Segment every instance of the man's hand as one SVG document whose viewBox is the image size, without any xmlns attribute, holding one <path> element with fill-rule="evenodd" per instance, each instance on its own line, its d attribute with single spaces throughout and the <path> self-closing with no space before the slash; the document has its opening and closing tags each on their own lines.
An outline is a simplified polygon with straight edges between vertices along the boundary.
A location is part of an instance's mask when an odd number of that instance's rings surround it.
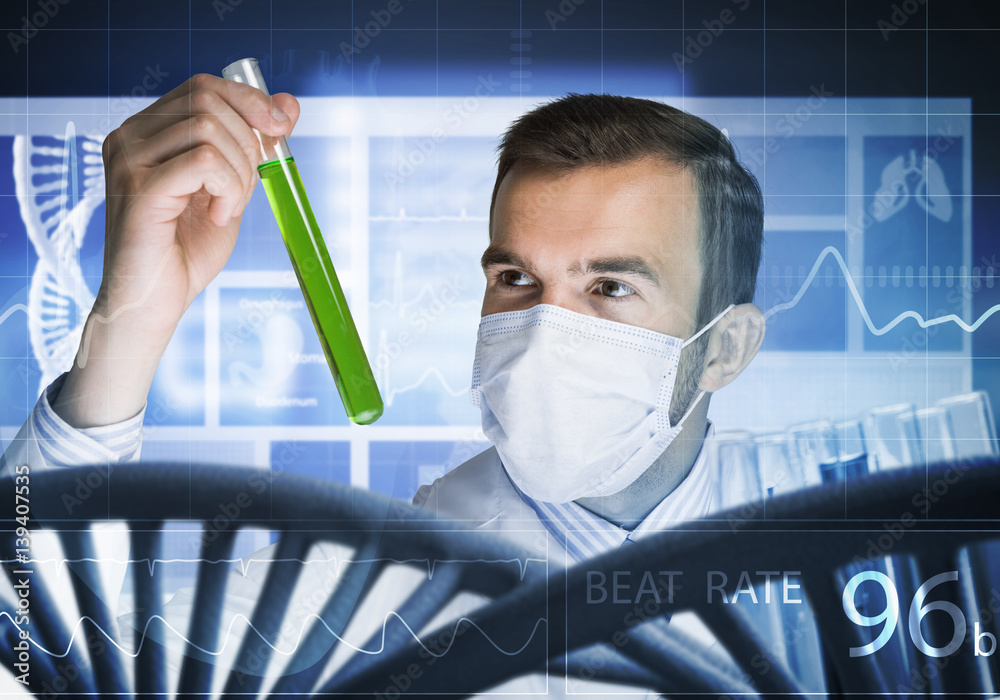
<svg viewBox="0 0 1000 700">
<path fill-rule="evenodd" d="M 79 428 L 115 423 L 135 415 L 143 407 L 157 365 L 184 311 L 224 266 L 233 250 L 243 211 L 258 180 L 256 167 L 260 160 L 260 147 L 252 127 L 269 136 L 289 135 L 299 115 L 298 103 L 290 94 L 276 94 L 270 99 L 257 89 L 203 73 L 192 78 L 122 124 L 106 138 L 103 150 L 107 184 L 105 260 L 102 285 L 85 328 L 77 358 L 53 407 L 69 424 Z"/>
</svg>

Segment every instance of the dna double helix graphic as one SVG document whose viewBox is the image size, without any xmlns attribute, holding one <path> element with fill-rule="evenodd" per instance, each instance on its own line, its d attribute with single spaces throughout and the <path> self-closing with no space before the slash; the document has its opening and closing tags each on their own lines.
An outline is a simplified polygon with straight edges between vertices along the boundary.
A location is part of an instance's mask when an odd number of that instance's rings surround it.
<svg viewBox="0 0 1000 700">
<path fill-rule="evenodd" d="M 17 135 L 13 143 L 14 182 L 19 209 L 29 237 L 38 255 L 38 262 L 30 281 L 27 310 L 29 336 L 33 352 L 41 368 L 40 391 L 70 366 L 78 346 L 85 322 L 95 299 L 82 275 L 79 254 L 88 225 L 95 211 L 105 198 L 105 182 L 100 140 L 77 134 L 73 121 L 69 121 L 63 136 Z"/>
</svg>

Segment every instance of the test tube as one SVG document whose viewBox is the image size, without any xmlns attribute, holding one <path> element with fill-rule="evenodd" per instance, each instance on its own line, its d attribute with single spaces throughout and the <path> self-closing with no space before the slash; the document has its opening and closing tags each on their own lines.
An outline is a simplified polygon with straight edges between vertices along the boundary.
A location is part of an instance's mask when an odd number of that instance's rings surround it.
<svg viewBox="0 0 1000 700">
<path fill-rule="evenodd" d="M 355 424 L 369 424 L 378 419 L 383 411 L 383 403 L 369 363 L 323 238 L 312 211 L 295 162 L 283 136 L 275 138 L 260 134 L 255 128 L 262 156 L 258 172 L 277 222 L 308 309 L 348 417 Z M 269 95 L 256 59 L 244 58 L 229 65 L 221 71 L 226 79 L 252 86 Z"/>
<path fill-rule="evenodd" d="M 800 476 L 802 481 L 798 488 L 812 487 L 823 483 L 823 469 L 821 465 L 830 465 L 839 461 L 836 437 L 832 423 L 824 420 L 789 426 L 787 430 L 790 455 L 794 464 L 794 473 Z"/>
<path fill-rule="evenodd" d="M 753 506 L 763 500 L 763 491 L 753 436 L 750 432 L 742 431 L 717 432 L 708 443 L 710 460 L 716 475 L 714 481 L 717 489 L 716 498 L 718 507 L 727 510 L 748 505 L 744 512 L 751 518 L 759 512 L 763 515 L 763 508 Z"/>
<path fill-rule="evenodd" d="M 968 394 L 951 397 L 938 401 L 936 406 L 944 411 L 946 424 L 950 434 L 954 450 L 954 457 L 958 459 L 967 459 L 986 456 L 995 456 L 999 453 L 993 416 L 988 396 L 985 392 L 978 391 Z"/>
<path fill-rule="evenodd" d="M 915 415 L 916 407 L 911 403 L 902 403 L 894 405 L 876 408 L 869 411 L 866 418 L 866 425 L 869 453 L 876 456 L 878 464 L 878 471 L 886 471 L 898 468 L 903 468 L 922 462 L 922 457 L 919 453 L 919 441 L 916 436 L 917 429 Z"/>
</svg>

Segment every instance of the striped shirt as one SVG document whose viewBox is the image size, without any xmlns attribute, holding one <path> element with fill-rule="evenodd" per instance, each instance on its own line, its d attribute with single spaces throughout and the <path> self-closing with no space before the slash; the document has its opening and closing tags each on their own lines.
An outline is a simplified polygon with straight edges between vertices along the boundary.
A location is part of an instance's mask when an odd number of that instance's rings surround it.
<svg viewBox="0 0 1000 700">
<path fill-rule="evenodd" d="M 689 473 L 681 483 L 651 511 L 649 515 L 631 531 L 613 523 L 572 502 L 559 504 L 534 500 L 513 486 L 521 497 L 535 512 L 546 528 L 565 548 L 571 558 L 578 562 L 620 547 L 628 542 L 633 542 L 646 535 L 664 530 L 677 523 L 696 519 L 707 515 L 716 509 L 717 498 L 704 444 Z M 714 427 L 710 422 L 706 432 L 706 441 L 714 435 Z"/>
<path fill-rule="evenodd" d="M 122 422 L 106 426 L 78 429 L 69 425 L 53 410 L 52 405 L 67 376 L 63 374 L 43 391 L 28 419 L 41 454 L 47 465 L 74 466 L 97 464 L 119 464 L 134 459 L 141 445 L 142 427 L 145 407 L 135 416 Z"/>
</svg>

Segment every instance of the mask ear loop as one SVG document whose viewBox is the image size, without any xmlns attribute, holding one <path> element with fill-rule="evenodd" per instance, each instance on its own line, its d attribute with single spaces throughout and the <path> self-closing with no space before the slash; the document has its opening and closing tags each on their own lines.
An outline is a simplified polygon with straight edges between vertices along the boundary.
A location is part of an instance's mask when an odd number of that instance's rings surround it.
<svg viewBox="0 0 1000 700">
<path fill-rule="evenodd" d="M 682 348 L 693 342 L 703 334 L 710 329 L 730 311 L 735 308 L 735 304 L 731 304 L 715 317 L 702 328 L 688 339 L 682 343 Z"/>
<path fill-rule="evenodd" d="M 682 344 L 682 348 L 693 342 L 727 314 L 735 307 L 735 304 L 730 304 L 727 308 L 715 317 L 700 330 Z M 693 411 L 705 394 L 705 390 L 699 390 L 697 396 L 690 404 L 681 418 L 674 427 L 680 428 L 683 424 Z"/>
</svg>

